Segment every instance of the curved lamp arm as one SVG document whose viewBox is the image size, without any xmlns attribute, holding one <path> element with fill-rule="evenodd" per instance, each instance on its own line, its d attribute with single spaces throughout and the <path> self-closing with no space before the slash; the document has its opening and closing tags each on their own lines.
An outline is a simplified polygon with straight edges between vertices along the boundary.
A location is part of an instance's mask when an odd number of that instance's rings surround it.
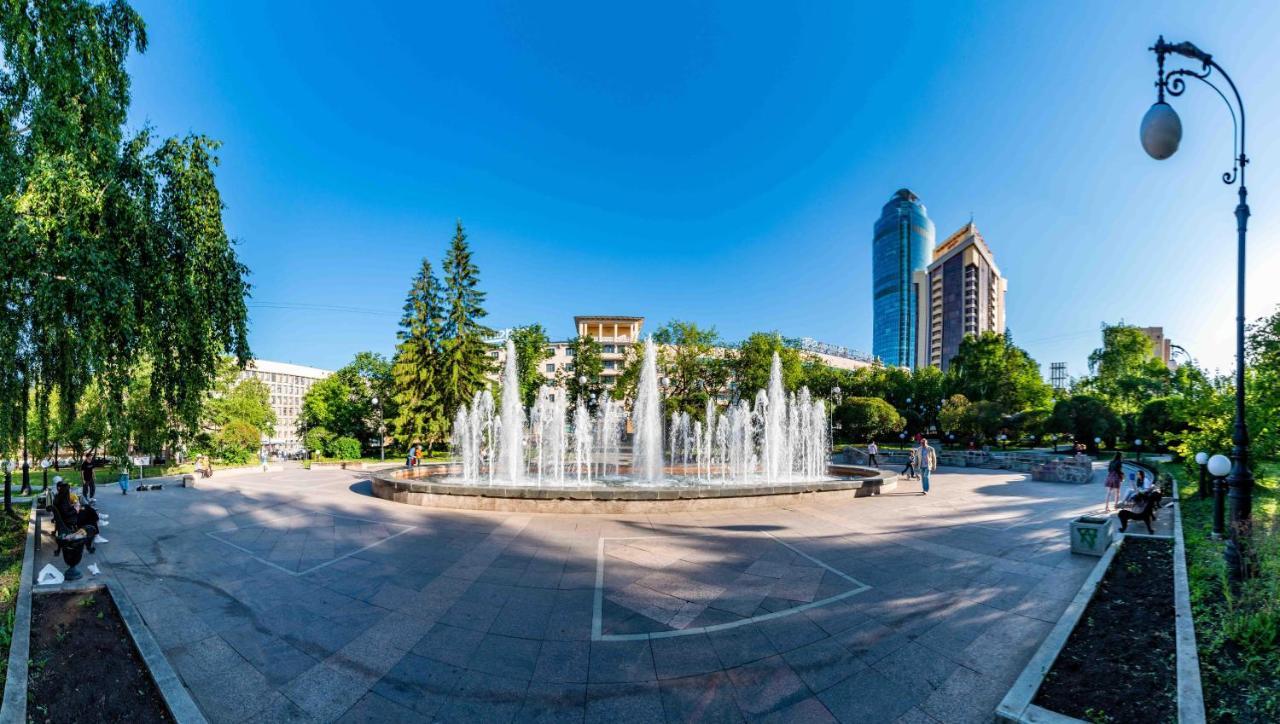
<svg viewBox="0 0 1280 724">
<path fill-rule="evenodd" d="M 1244 186 L 1244 169 L 1248 162 L 1245 150 L 1245 112 L 1241 97 L 1233 81 L 1223 68 L 1214 61 L 1211 56 L 1190 42 L 1166 43 L 1161 35 L 1156 44 L 1149 49 L 1157 54 L 1158 66 L 1158 79 L 1156 83 L 1159 100 L 1163 102 L 1165 93 L 1177 97 L 1185 91 L 1184 77 L 1196 78 L 1210 87 L 1221 97 L 1231 113 L 1233 122 L 1233 169 L 1222 176 L 1224 183 L 1232 186 L 1238 178 Z M 1167 54 L 1181 55 L 1201 62 L 1203 71 L 1199 72 L 1188 69 L 1180 69 L 1164 73 L 1164 59 Z M 1215 69 L 1226 80 L 1235 98 L 1234 107 L 1225 94 L 1208 78 Z"/>
</svg>

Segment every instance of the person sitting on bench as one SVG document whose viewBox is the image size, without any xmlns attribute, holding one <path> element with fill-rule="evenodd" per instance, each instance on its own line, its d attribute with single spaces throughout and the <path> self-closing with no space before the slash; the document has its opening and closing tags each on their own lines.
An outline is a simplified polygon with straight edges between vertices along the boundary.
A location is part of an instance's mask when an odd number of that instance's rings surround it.
<svg viewBox="0 0 1280 724">
<path fill-rule="evenodd" d="M 64 540 L 80 540 L 79 531 L 84 531 L 83 540 L 90 553 L 95 551 L 94 540 L 98 533 L 99 516 L 92 506 L 79 504 L 67 483 L 59 477 L 55 479 L 56 491 L 53 501 L 53 514 L 58 532 Z"/>
<path fill-rule="evenodd" d="M 1163 497 L 1162 492 L 1158 487 L 1152 485 L 1134 495 L 1130 509 L 1121 509 L 1117 512 L 1117 516 L 1121 523 L 1120 531 L 1125 532 L 1129 521 L 1134 520 L 1142 521 L 1146 526 L 1149 534 L 1154 534 L 1152 523 Z"/>
</svg>

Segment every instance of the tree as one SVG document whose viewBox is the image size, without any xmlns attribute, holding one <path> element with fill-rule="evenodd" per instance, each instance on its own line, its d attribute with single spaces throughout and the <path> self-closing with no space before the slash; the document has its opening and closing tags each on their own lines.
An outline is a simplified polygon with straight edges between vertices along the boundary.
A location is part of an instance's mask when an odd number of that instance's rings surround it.
<svg viewBox="0 0 1280 724">
<path fill-rule="evenodd" d="M 842 439 L 862 441 L 897 432 L 903 429 L 906 420 L 890 405 L 880 398 L 856 397 L 845 398 L 833 412 L 833 423 L 838 424 Z"/>
<path fill-rule="evenodd" d="M 802 352 L 792 346 L 787 345 L 779 333 L 755 332 L 741 343 L 728 365 L 731 372 L 738 399 L 752 400 L 758 390 L 766 389 L 769 383 L 773 353 L 778 353 L 781 362 L 783 385 L 789 391 L 798 388 L 805 377 Z"/>
<path fill-rule="evenodd" d="M 195 430 L 206 394 L 216 384 L 221 357 L 231 353 L 242 365 L 248 358 L 244 270 L 223 225 L 222 204 L 213 173 L 219 143 L 198 134 L 154 143 L 149 129 L 125 140 L 130 84 L 126 66 L 130 49 L 143 53 L 147 40 L 141 17 L 122 0 L 9 1 L 0 12 L 0 265 L 0 406 L 10 410 L 32 391 L 41 408 L 57 393 L 60 419 L 73 426 L 80 398 L 95 384 L 108 420 L 124 421 L 127 390 L 136 361 L 145 357 L 151 362 L 150 387 L 168 416 Z M 129 426 L 115 423 L 107 429 L 112 450 L 127 450 Z M 11 443 L 23 425 L 0 424 L 1 443 Z"/>
<path fill-rule="evenodd" d="M 1077 442 L 1085 444 L 1091 452 L 1096 452 L 1098 448 L 1095 438 L 1106 442 L 1123 433 L 1123 424 L 1118 417 L 1102 399 L 1087 395 L 1074 395 L 1071 397 L 1057 402 L 1047 425 L 1048 431 L 1068 434 Z"/>
<path fill-rule="evenodd" d="M 1253 374 L 1247 382 L 1246 390 L 1248 402 L 1248 421 L 1252 447 L 1258 457 L 1280 457 L 1280 306 L 1273 313 L 1250 326 L 1247 339 L 1247 362 Z"/>
<path fill-rule="evenodd" d="M 722 343 L 714 327 L 699 327 L 696 323 L 672 320 L 653 332 L 652 339 L 657 348 L 657 369 L 659 378 L 663 381 L 663 395 L 664 415 L 683 412 L 700 419 L 705 416 L 706 402 L 726 386 L 728 379 L 728 365 L 722 352 Z M 640 371 L 639 357 L 644 353 L 642 345 L 635 345 L 613 391 L 614 397 L 633 399 Z"/>
<path fill-rule="evenodd" d="M 239 441 L 243 439 L 245 428 L 251 428 L 258 433 L 252 447 L 255 451 L 261 445 L 261 437 L 274 435 L 276 416 L 270 404 L 270 391 L 266 384 L 259 379 L 251 378 L 236 380 L 234 367 L 230 379 L 223 378 L 220 389 L 213 394 L 205 405 L 206 427 L 219 431 L 225 430 L 229 427 L 236 427 L 229 438 L 215 434 L 213 438 L 216 446 L 221 446 L 220 441 L 232 440 Z M 237 459 L 230 462 L 244 462 Z"/>
<path fill-rule="evenodd" d="M 542 369 L 542 363 L 554 355 L 550 347 L 550 340 L 544 328 L 538 323 L 512 329 L 510 338 L 515 348 L 517 356 L 517 375 L 520 385 L 522 405 L 527 409 L 535 404 L 539 390 L 547 381 Z"/>
<path fill-rule="evenodd" d="M 444 397 L 443 349 L 445 328 L 445 315 L 439 283 L 428 260 L 424 258 L 406 300 L 397 336 L 399 340 L 392 370 L 396 414 L 393 418 L 396 441 L 405 446 L 424 441 L 429 446 L 444 439 L 449 429 L 449 413 Z"/>
<path fill-rule="evenodd" d="M 573 359 L 572 367 L 561 371 L 561 381 L 568 395 L 567 400 L 570 407 L 574 407 L 581 399 L 593 415 L 597 411 L 599 404 L 603 399 L 606 391 L 602 381 L 603 364 L 601 346 L 592 336 L 577 336 L 570 341 L 568 350 Z"/>
<path fill-rule="evenodd" d="M 482 324 L 481 320 L 487 315 L 483 307 L 485 294 L 478 289 L 478 269 L 473 262 L 462 224 L 458 220 L 455 233 L 443 265 L 445 277 L 445 334 L 442 347 L 440 401 L 447 421 L 464 404 L 470 403 L 474 393 L 486 386 L 491 364 L 488 345 L 485 340 L 493 335 L 493 331 Z"/>
<path fill-rule="evenodd" d="M 1091 352 L 1089 362 L 1092 378 L 1086 382 L 1086 388 L 1107 402 L 1118 415 L 1136 415 L 1148 399 L 1168 393 L 1171 375 L 1164 363 L 1152 355 L 1151 340 L 1137 327 L 1121 323 L 1114 325 L 1104 324 L 1102 330 L 1103 346 Z"/>
<path fill-rule="evenodd" d="M 391 364 L 379 354 L 362 351 L 349 363 L 328 377 L 314 384 L 304 396 L 298 422 L 299 432 L 304 433 L 314 427 L 323 427 L 334 435 L 348 437 L 361 441 L 363 446 L 373 449 L 371 442 L 380 436 L 378 407 L 373 401 L 376 396 L 383 408 L 384 419 L 389 412 L 394 418 L 397 406 L 390 398 L 392 387 Z"/>
<path fill-rule="evenodd" d="M 950 362 L 945 386 L 951 394 L 962 394 L 971 402 L 990 401 L 1004 414 L 1014 414 L 1030 409 L 1047 407 L 1052 399 L 1052 391 L 1042 378 L 1038 364 L 1022 349 L 1014 345 L 1001 334 L 985 332 L 977 336 L 967 335 L 961 342 L 957 353 Z"/>
</svg>

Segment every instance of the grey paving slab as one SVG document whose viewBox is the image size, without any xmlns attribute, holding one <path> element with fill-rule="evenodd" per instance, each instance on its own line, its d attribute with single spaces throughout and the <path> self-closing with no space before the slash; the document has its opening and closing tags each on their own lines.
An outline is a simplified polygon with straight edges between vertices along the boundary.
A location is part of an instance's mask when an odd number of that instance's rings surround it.
<svg viewBox="0 0 1280 724">
<path fill-rule="evenodd" d="M 1089 569 L 1066 552 L 1063 530 L 1069 517 L 1097 507 L 1096 488 L 1035 483 L 1002 471 L 941 471 L 930 496 L 881 496 L 832 506 L 672 514 L 573 516 L 459 512 L 398 505 L 352 491 L 358 473 L 319 471 L 215 476 L 212 486 L 103 500 L 112 524 L 95 560 L 131 601 L 210 722 L 271 721 L 989 721 L 996 703 L 1073 595 Z M 602 640 L 617 633 L 635 640 Z"/>
</svg>

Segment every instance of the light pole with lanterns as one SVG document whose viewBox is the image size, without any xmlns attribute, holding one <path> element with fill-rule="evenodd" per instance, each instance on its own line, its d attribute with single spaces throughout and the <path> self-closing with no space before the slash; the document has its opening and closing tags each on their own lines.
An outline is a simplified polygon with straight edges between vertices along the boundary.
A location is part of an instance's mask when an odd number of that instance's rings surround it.
<svg viewBox="0 0 1280 724">
<path fill-rule="evenodd" d="M 374 396 L 371 400 L 373 405 L 377 408 L 378 414 L 378 426 L 380 454 L 380 461 L 385 463 L 385 427 L 383 417 L 383 410 L 378 397 Z"/>
<path fill-rule="evenodd" d="M 1212 88 L 1224 101 L 1237 125 L 1233 147 L 1233 168 L 1222 174 L 1222 181 L 1228 185 L 1238 184 L 1238 202 L 1234 211 L 1237 224 L 1237 284 L 1235 414 L 1231 460 L 1232 465 L 1226 480 L 1230 489 L 1231 511 L 1231 534 L 1224 553 L 1229 572 L 1236 581 L 1245 576 L 1241 547 L 1248 536 L 1251 524 L 1253 476 L 1250 469 L 1250 451 L 1245 412 L 1245 294 L 1247 220 L 1250 216 L 1245 181 L 1246 167 L 1249 161 L 1245 149 L 1246 132 L 1245 111 L 1240 94 L 1231 78 L 1213 58 L 1190 42 L 1167 43 L 1161 35 L 1151 50 L 1156 54 L 1158 69 L 1157 82 L 1157 100 L 1143 117 L 1140 129 L 1142 147 L 1155 160 L 1167 159 L 1178 149 L 1182 135 L 1182 125 L 1178 115 L 1166 100 L 1166 96 L 1180 96 L 1185 90 L 1185 77 L 1195 78 Z M 1170 55 L 1179 55 L 1201 63 L 1200 71 L 1185 68 L 1164 72 L 1165 58 Z M 1209 79 L 1215 70 L 1228 86 L 1235 103 Z"/>
<path fill-rule="evenodd" d="M 1194 458 L 1199 469 L 1198 496 L 1201 499 L 1208 497 L 1208 486 L 1206 465 L 1209 457 L 1207 453 L 1203 452 L 1197 452 Z"/>
<path fill-rule="evenodd" d="M 1224 531 L 1224 499 L 1226 492 L 1227 480 L 1226 476 L 1232 471 L 1231 459 L 1218 453 L 1208 459 L 1207 465 L 1209 473 L 1214 480 L 1213 529 L 1212 535 L 1216 539 L 1222 539 Z"/>
</svg>

